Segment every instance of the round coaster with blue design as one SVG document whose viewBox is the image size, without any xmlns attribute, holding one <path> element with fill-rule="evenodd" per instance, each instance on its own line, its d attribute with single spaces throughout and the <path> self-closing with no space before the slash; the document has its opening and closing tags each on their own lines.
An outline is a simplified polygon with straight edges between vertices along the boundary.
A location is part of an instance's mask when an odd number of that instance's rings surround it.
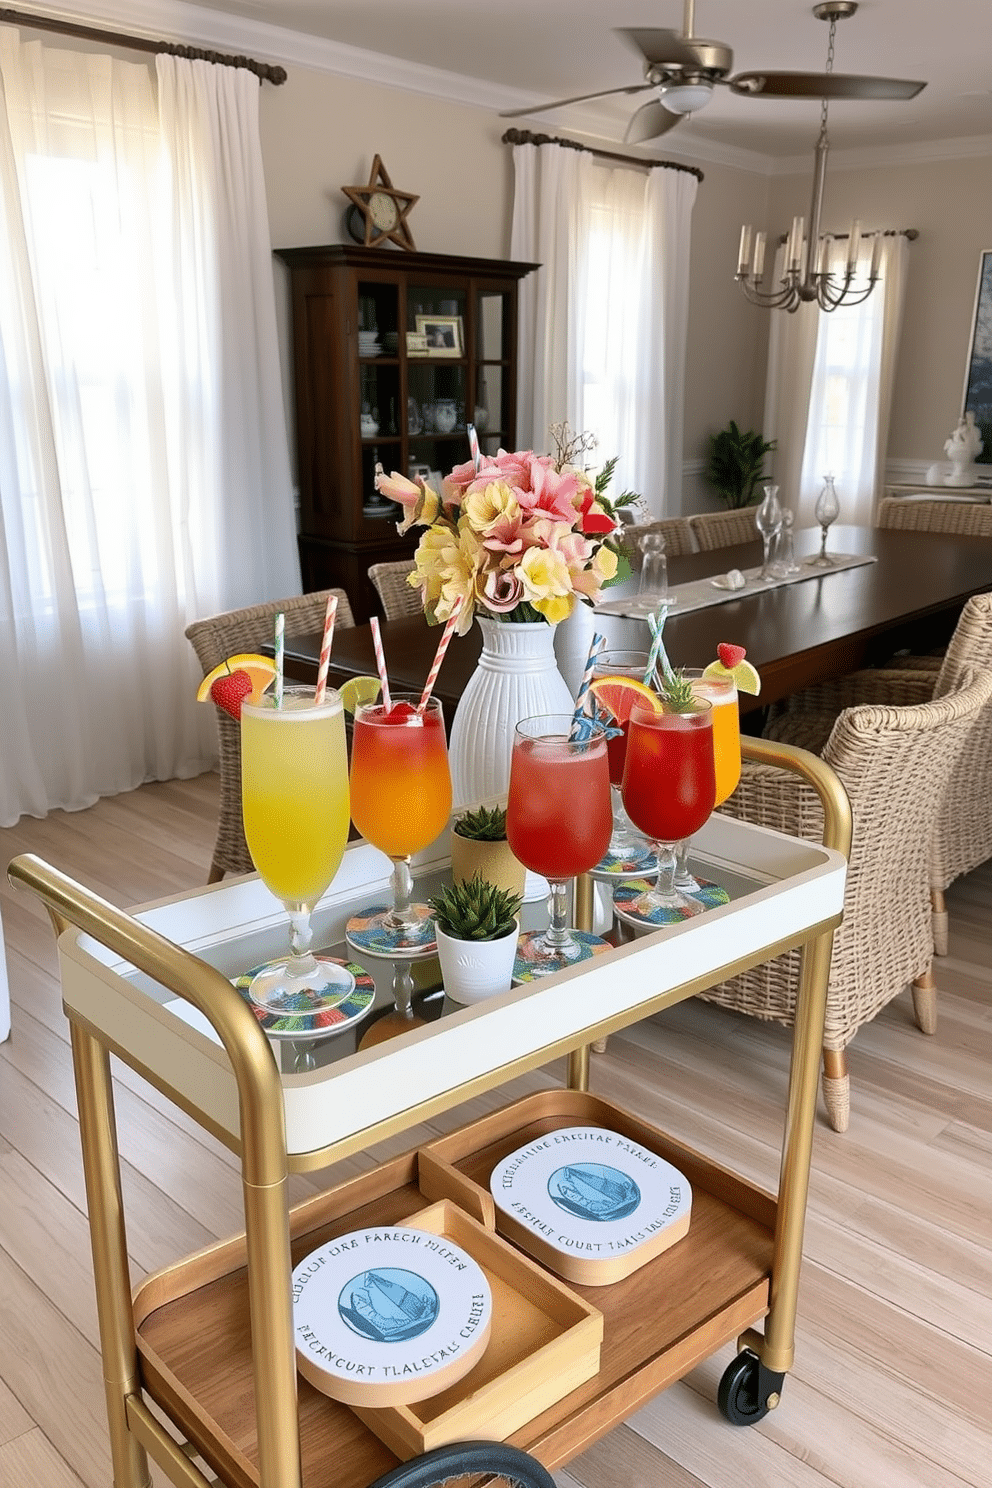
<svg viewBox="0 0 992 1488">
<path fill-rule="evenodd" d="M 676 908 L 657 908 L 649 915 L 644 915 L 634 908 L 635 901 L 654 886 L 646 878 L 628 880 L 618 885 L 613 894 L 613 908 L 618 917 L 635 926 L 645 926 L 655 928 L 678 923 L 693 916 Z M 695 892 L 681 891 L 708 910 L 730 902 L 730 897 L 727 891 L 720 886 L 707 880 L 699 880 L 699 889 Z"/>
<path fill-rule="evenodd" d="M 541 956 L 538 943 L 544 935 L 543 931 L 528 932 L 519 936 L 511 980 L 517 985 L 533 981 L 579 964 L 612 948 L 604 939 L 589 932 L 573 929 L 569 932 L 580 948 L 580 954 L 571 958 Z"/>
<path fill-rule="evenodd" d="M 425 1226 L 386 1224 L 337 1236 L 306 1256 L 292 1272 L 294 1337 L 299 1371 L 320 1391 L 347 1404 L 377 1408 L 433 1397 L 464 1377 L 485 1351 L 491 1331 L 493 1308 L 491 1287 L 483 1269 L 470 1253 L 441 1231 L 425 1227 L 430 1221 L 425 1217 Z"/>
<path fill-rule="evenodd" d="M 326 961 L 333 965 L 344 966 L 355 979 L 355 988 L 330 1002 L 321 995 L 316 1005 L 314 998 L 306 993 L 289 994 L 274 1005 L 264 1008 L 253 1003 L 248 990 L 255 975 L 269 965 L 277 964 L 286 958 L 279 958 L 255 967 L 232 982 L 248 1004 L 263 1029 L 270 1037 L 278 1039 L 307 1039 L 333 1036 L 358 1023 L 371 1011 L 375 994 L 374 980 L 364 967 L 333 957 L 316 957 L 317 961 Z"/>
<path fill-rule="evenodd" d="M 598 882 L 615 882 L 622 879 L 635 877 L 648 878 L 656 876 L 658 869 L 657 859 L 652 849 L 646 844 L 641 848 L 635 848 L 623 854 L 609 849 L 598 864 L 589 871 L 589 876 Z"/>
<path fill-rule="evenodd" d="M 410 927 L 393 927 L 386 918 L 392 909 L 390 904 L 369 906 L 348 920 L 345 930 L 346 941 L 352 948 L 365 955 L 387 959 L 414 958 L 435 954 L 437 949 L 434 922 L 427 905 L 415 904 L 410 906 L 410 911 L 417 917 Z"/>
</svg>

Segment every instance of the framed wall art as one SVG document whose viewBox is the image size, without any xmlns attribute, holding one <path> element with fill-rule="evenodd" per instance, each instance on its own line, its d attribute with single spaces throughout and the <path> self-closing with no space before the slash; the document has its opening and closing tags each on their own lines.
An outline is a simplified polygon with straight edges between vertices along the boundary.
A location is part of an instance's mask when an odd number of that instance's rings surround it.
<svg viewBox="0 0 992 1488">
<path fill-rule="evenodd" d="M 965 377 L 962 415 L 972 411 L 983 440 L 983 449 L 977 458 L 977 463 L 992 464 L 992 249 L 981 251 L 970 346 Z"/>
</svg>

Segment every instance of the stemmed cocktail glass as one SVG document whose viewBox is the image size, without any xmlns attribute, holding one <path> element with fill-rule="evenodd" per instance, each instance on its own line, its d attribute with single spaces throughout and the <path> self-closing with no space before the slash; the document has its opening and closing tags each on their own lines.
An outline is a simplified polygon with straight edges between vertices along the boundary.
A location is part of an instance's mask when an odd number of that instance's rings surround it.
<svg viewBox="0 0 992 1488">
<path fill-rule="evenodd" d="M 315 958 L 311 952 L 313 907 L 328 888 L 342 861 L 349 830 L 348 775 L 343 710 L 339 693 L 329 688 L 318 704 L 311 689 L 285 687 L 279 704 L 271 694 L 254 703 L 241 704 L 242 802 L 245 835 L 251 857 L 265 885 L 285 906 L 290 918 L 290 954 L 258 971 L 247 991 L 255 1006 L 287 1015 L 317 1013 L 342 1001 L 356 986 L 352 974 L 333 961 Z"/>
<path fill-rule="evenodd" d="M 712 812 L 716 794 L 713 740 L 713 709 L 709 700 L 695 697 L 675 705 L 662 697 L 663 711 L 659 713 L 636 707 L 632 710 L 623 785 L 624 805 L 632 821 L 654 844 L 659 866 L 657 885 L 646 890 L 625 909 L 616 906 L 617 914 L 637 924 L 662 922 L 673 913 L 680 919 L 701 913 L 705 905 L 675 889 L 673 881 L 676 865 L 676 844 L 699 830 Z"/>
<path fill-rule="evenodd" d="M 512 753 L 507 809 L 507 837 L 513 854 L 526 868 L 547 878 L 551 887 L 549 929 L 519 936 L 518 961 L 526 962 L 530 975 L 548 975 L 589 956 L 596 938 L 584 933 L 579 940 L 567 926 L 567 887 L 570 879 L 595 867 L 608 848 L 612 828 L 606 736 L 603 725 L 586 721 L 587 738 L 571 739 L 572 714 L 550 714 L 522 720 L 516 727 Z"/>
<path fill-rule="evenodd" d="M 420 707 L 415 697 L 393 697 L 390 707 L 382 703 L 359 704 L 355 710 L 351 762 L 351 817 L 362 836 L 392 859 L 392 905 L 350 920 L 347 930 L 349 943 L 372 954 L 391 957 L 417 956 L 431 952 L 436 946 L 434 924 L 427 905 L 412 903 L 411 856 L 433 842 L 446 827 L 451 813 L 452 792 L 441 703 L 433 697 Z"/>
<path fill-rule="evenodd" d="M 814 516 L 821 529 L 821 544 L 819 553 L 808 562 L 810 567 L 834 567 L 833 559 L 826 553 L 826 547 L 829 528 L 839 515 L 839 501 L 834 485 L 834 476 L 828 473 L 824 478 L 824 484 L 819 494 L 814 510 Z"/>
<path fill-rule="evenodd" d="M 712 711 L 712 731 L 715 777 L 714 809 L 723 804 L 738 786 L 741 772 L 740 724 L 737 688 L 733 676 L 705 676 L 701 670 L 682 668 L 682 675 L 690 682 L 694 696 L 710 701 Z M 691 838 L 685 836 L 677 845 L 674 887 L 689 893 L 699 891 L 700 885 L 688 869 L 687 861 Z"/>
<path fill-rule="evenodd" d="M 612 872 L 626 871 L 639 874 L 652 871 L 655 865 L 653 855 L 644 837 L 635 831 L 623 807 L 621 788 L 626 752 L 628 723 L 616 715 L 613 726 L 621 732 L 606 740 L 613 813 L 613 829 L 608 848 L 608 864 Z M 649 663 L 648 653 L 643 651 L 601 651 L 593 662 L 593 693 L 600 702 L 595 685 L 611 677 L 621 678 L 643 686 Z M 611 699 L 602 699 L 615 712 Z"/>
</svg>

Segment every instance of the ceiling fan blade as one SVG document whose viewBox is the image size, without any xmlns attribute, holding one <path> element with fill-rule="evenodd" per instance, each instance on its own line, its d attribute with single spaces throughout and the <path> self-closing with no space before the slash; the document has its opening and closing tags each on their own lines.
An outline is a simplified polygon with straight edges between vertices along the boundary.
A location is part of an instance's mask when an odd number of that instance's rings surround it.
<svg viewBox="0 0 992 1488">
<path fill-rule="evenodd" d="M 658 137 L 668 132 L 685 116 L 666 109 L 660 102 L 652 101 L 641 106 L 632 116 L 624 136 L 626 143 L 642 143 Z"/>
<path fill-rule="evenodd" d="M 642 82 L 635 84 L 566 98 L 507 111 L 501 111 L 498 116 L 502 118 L 511 118 L 527 116 L 552 110 L 572 104 L 620 94 L 630 95 L 648 90 L 654 85 Z"/>
<path fill-rule="evenodd" d="M 754 71 L 739 74 L 727 80 L 733 93 L 747 96 L 789 98 L 885 100 L 904 100 L 914 98 L 927 84 L 923 82 L 855 75 L 779 71 L 762 73 Z"/>
<path fill-rule="evenodd" d="M 615 34 L 625 39 L 651 64 L 675 64 L 691 66 L 696 64 L 697 54 L 692 48 L 692 39 L 666 28 L 615 28 Z"/>
</svg>

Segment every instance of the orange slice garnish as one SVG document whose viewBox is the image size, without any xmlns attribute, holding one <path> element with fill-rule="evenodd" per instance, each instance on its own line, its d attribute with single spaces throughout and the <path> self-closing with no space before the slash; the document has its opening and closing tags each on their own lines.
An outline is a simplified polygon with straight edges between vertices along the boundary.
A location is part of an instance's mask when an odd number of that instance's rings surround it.
<svg viewBox="0 0 992 1488">
<path fill-rule="evenodd" d="M 276 667 L 273 659 L 260 654 L 244 653 L 228 658 L 210 671 L 203 679 L 199 686 L 196 696 L 198 702 L 211 701 L 210 689 L 216 680 L 235 671 L 241 670 L 247 673 L 252 683 L 252 690 L 248 697 L 249 703 L 257 703 L 276 677 Z"/>
<path fill-rule="evenodd" d="M 661 700 L 649 686 L 633 678 L 620 675 L 608 675 L 594 679 L 590 685 L 590 689 L 598 704 L 607 710 L 622 725 L 627 723 L 635 706 L 659 713 L 663 711 Z"/>
</svg>

